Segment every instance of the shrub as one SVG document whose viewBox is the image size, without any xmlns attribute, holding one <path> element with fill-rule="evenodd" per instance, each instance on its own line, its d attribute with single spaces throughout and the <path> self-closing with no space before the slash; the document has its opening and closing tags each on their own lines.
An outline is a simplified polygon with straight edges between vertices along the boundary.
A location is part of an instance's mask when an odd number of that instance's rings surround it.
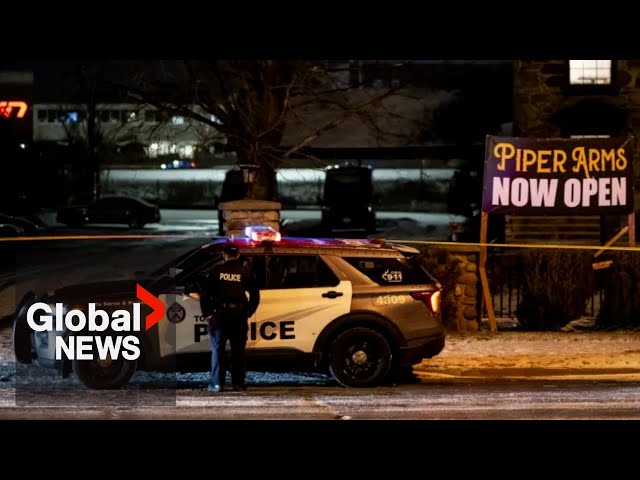
<svg viewBox="0 0 640 480">
<path fill-rule="evenodd" d="M 610 267 L 597 271 L 596 276 L 599 286 L 604 290 L 604 295 L 600 310 L 596 318 L 596 329 L 621 329 L 634 328 L 640 325 L 640 290 L 638 284 L 640 277 L 640 253 L 632 251 L 615 251 L 606 254 L 606 257 L 598 260 L 613 260 Z"/>
<path fill-rule="evenodd" d="M 534 249 L 523 253 L 522 299 L 516 310 L 517 319 L 524 329 L 537 331 L 558 330 L 567 323 L 582 316 L 585 312 L 587 303 L 594 293 L 594 275 L 591 252 L 564 250 L 538 250 Z"/>
</svg>

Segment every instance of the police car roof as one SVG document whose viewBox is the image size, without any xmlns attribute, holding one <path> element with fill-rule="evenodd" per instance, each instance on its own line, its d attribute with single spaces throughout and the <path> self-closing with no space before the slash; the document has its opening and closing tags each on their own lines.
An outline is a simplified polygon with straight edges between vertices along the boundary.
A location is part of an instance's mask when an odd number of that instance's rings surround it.
<svg viewBox="0 0 640 480">
<path fill-rule="evenodd" d="M 366 239 L 328 238 L 300 237 L 282 237 L 280 241 L 274 242 L 267 241 L 261 242 L 252 241 L 249 237 L 241 236 L 243 237 L 225 238 L 219 238 L 206 245 L 216 249 L 222 249 L 225 244 L 232 243 L 241 248 L 253 248 L 269 246 L 279 248 L 292 248 L 327 249 L 370 250 L 418 254 L 419 250 L 409 246 L 390 243 L 383 239 L 378 238 Z"/>
</svg>

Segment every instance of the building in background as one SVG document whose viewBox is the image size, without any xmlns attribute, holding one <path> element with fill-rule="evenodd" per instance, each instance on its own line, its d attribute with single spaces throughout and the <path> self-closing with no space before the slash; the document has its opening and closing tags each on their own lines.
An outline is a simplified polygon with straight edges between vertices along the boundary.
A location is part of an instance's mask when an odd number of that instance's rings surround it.
<svg viewBox="0 0 640 480">
<path fill-rule="evenodd" d="M 350 95 L 366 98 L 370 93 L 393 89 L 399 94 L 390 96 L 376 111 L 377 129 L 372 129 L 354 116 L 314 139 L 289 166 L 315 167 L 348 160 L 356 160 L 382 167 L 431 168 L 482 169 L 482 145 L 486 134 L 503 132 L 513 119 L 513 82 L 511 61 L 393 60 L 348 60 L 326 62 L 335 77 L 351 88 Z M 215 129 L 179 116 L 167 117 L 152 107 L 133 103 L 118 92 L 107 89 L 93 89 L 78 62 L 51 62 L 33 66 L 28 114 L 23 126 L 28 128 L 27 137 L 41 162 L 61 171 L 70 192 L 75 191 L 73 185 L 89 185 L 97 160 L 91 160 L 88 151 L 98 152 L 100 167 L 123 164 L 156 167 L 178 159 L 193 161 L 199 166 L 227 165 L 234 162 L 233 152 L 226 151 L 226 140 Z M 282 143 L 283 149 L 314 133 L 325 121 L 327 112 L 317 108 L 308 108 L 297 118 L 300 122 L 288 121 Z M 95 119 L 93 134 L 89 133 L 90 117 Z"/>
<path fill-rule="evenodd" d="M 2 142 L 12 143 L 19 148 L 23 149 L 32 142 L 32 112 L 31 108 L 34 92 L 34 76 L 32 71 L 0 71 L 0 119 Z"/>
<path fill-rule="evenodd" d="M 151 106 L 129 103 L 114 102 L 95 104 L 95 125 L 106 163 L 150 165 L 159 166 L 163 163 L 179 159 L 194 161 L 211 157 L 225 140 L 214 128 L 181 116 L 169 116 Z M 56 102 L 37 103 L 33 104 L 33 141 L 39 144 L 69 145 L 86 142 L 88 133 L 88 104 L 73 104 L 60 101 Z"/>
</svg>

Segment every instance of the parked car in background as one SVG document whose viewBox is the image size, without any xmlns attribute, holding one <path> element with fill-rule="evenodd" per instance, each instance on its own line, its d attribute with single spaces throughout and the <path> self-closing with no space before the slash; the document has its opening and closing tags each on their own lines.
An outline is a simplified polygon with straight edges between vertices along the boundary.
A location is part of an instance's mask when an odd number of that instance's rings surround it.
<svg viewBox="0 0 640 480">
<path fill-rule="evenodd" d="M 94 223 L 125 224 L 132 228 L 143 228 L 147 223 L 158 223 L 161 219 L 159 207 L 137 197 L 109 195 L 101 198 L 87 205 L 66 207 L 59 210 L 57 214 L 57 221 L 71 227 L 75 227 Z"/>
<path fill-rule="evenodd" d="M 25 236 L 24 230 L 16 225 L 8 224 L 4 224 L 0 223 L 0 238 L 13 237 L 18 237 Z"/>
<path fill-rule="evenodd" d="M 7 225 L 12 225 L 20 228 L 23 232 L 25 236 L 35 236 L 39 235 L 42 231 L 42 227 L 33 221 L 23 217 L 13 216 L 0 213 L 0 224 Z"/>
<path fill-rule="evenodd" d="M 325 231 L 332 233 L 336 233 L 348 231 L 361 231 L 365 233 L 374 233 L 376 229 L 376 216 L 374 208 L 373 182 L 372 175 L 373 170 L 371 166 L 346 164 L 327 167 L 325 171 L 326 175 L 324 185 L 323 198 L 318 198 L 318 202 L 322 209 L 322 226 Z"/>
</svg>

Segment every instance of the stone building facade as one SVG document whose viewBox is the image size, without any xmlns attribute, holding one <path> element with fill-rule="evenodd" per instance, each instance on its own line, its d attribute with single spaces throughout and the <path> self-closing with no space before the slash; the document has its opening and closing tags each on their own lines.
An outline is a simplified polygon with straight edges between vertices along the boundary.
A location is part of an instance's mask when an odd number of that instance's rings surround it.
<svg viewBox="0 0 640 480">
<path fill-rule="evenodd" d="M 612 60 L 612 76 L 610 85 L 571 85 L 569 81 L 569 60 L 522 61 L 513 61 L 514 79 L 514 136 L 533 137 L 569 137 L 573 135 L 606 135 L 614 137 L 630 135 L 637 138 L 640 133 L 640 60 Z M 634 150 L 634 167 L 637 189 L 640 170 L 640 152 L 635 141 Z"/>
<path fill-rule="evenodd" d="M 640 130 L 640 60 L 610 60 L 610 81 L 600 82 L 596 80 L 579 84 L 570 81 L 570 60 L 518 60 L 513 62 L 514 102 L 514 136 L 541 138 L 555 137 L 590 136 L 630 137 L 633 154 L 635 202 L 636 210 L 640 205 L 640 153 L 637 140 Z M 628 219 L 625 215 L 601 217 L 602 240 L 609 238 L 623 226 L 627 224 Z"/>
</svg>

